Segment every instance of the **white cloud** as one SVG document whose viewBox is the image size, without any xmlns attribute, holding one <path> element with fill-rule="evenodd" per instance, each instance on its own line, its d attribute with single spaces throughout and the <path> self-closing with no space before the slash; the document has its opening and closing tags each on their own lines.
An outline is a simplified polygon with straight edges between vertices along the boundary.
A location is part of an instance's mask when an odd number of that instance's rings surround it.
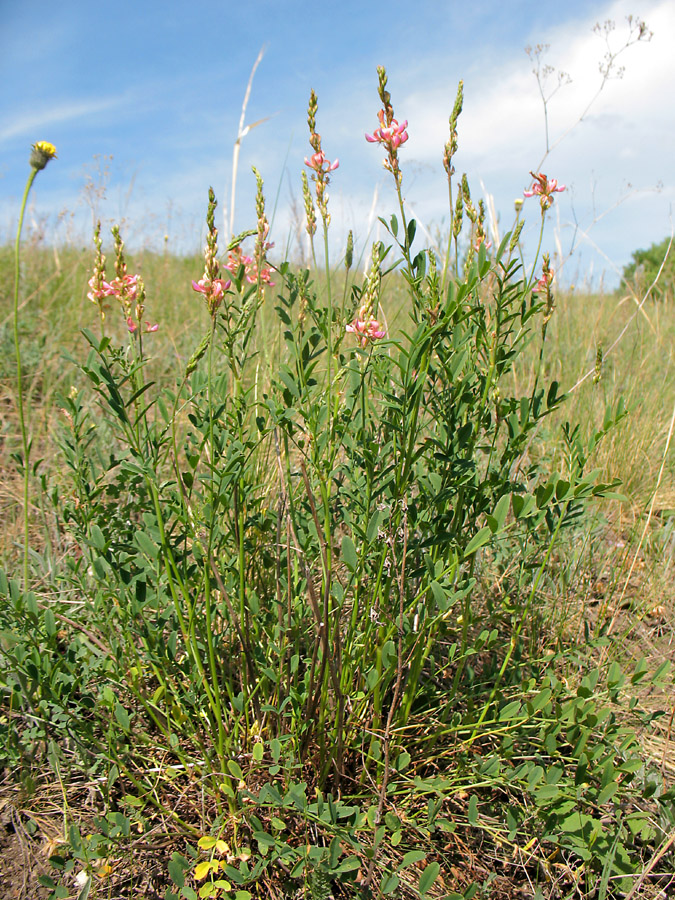
<svg viewBox="0 0 675 900">
<path fill-rule="evenodd" d="M 122 105 L 127 102 L 128 98 L 121 95 L 91 101 L 65 102 L 60 105 L 45 107 L 40 110 L 32 110 L 28 113 L 16 117 L 5 127 L 0 130 L 0 143 L 25 135 L 33 138 L 36 132 L 48 126 L 56 125 L 94 115 Z"/>
<path fill-rule="evenodd" d="M 616 0 L 577 20 L 554 26 L 535 39 L 551 46 L 542 61 L 570 74 L 571 82 L 562 86 L 548 104 L 550 154 L 545 158 L 543 106 L 531 65 L 520 48 L 506 47 L 493 64 L 474 69 L 466 76 L 464 110 L 459 123 L 459 150 L 456 161 L 458 172 L 467 171 L 476 193 L 481 179 L 496 198 L 498 210 L 510 221 L 513 197 L 529 183 L 529 171 L 539 167 L 571 188 L 556 199 L 556 209 L 561 211 L 558 233 L 578 255 L 584 232 L 590 232 L 609 258 L 625 261 L 633 249 L 659 239 L 669 230 L 668 196 L 673 190 L 672 162 L 675 130 L 675 108 L 666 101 L 668 86 L 675 83 L 675 56 L 672 52 L 672 36 L 675 32 L 675 5 L 669 0 L 645 3 Z M 437 222 L 447 214 L 447 199 L 438 181 L 444 177 L 440 163 L 456 86 L 421 79 L 417 65 L 406 96 L 394 98 L 397 112 L 409 121 L 410 139 L 401 156 L 422 165 L 413 186 L 408 172 L 404 186 L 424 223 Z M 602 35 L 593 32 L 594 23 L 614 20 L 617 28 L 608 35 L 612 51 L 617 52 L 629 37 L 626 16 L 637 11 L 654 35 L 619 54 L 615 67 L 626 66 L 622 78 L 611 77 L 603 86 L 599 65 L 608 49 Z M 620 199 L 630 196 L 629 182 L 644 193 L 625 204 Z M 425 164 L 434 166 L 433 186 L 422 170 Z M 661 194 L 654 190 L 658 182 L 664 182 Z M 555 73 L 549 80 L 551 89 L 556 83 Z"/>
<path fill-rule="evenodd" d="M 464 111 L 460 120 L 460 152 L 466 165 L 492 161 L 492 166 L 512 165 L 516 160 L 522 165 L 534 166 L 544 153 L 544 125 L 543 106 L 530 64 L 524 54 L 513 55 L 510 48 L 506 48 L 509 57 L 466 81 Z M 616 66 L 626 66 L 625 77 L 609 79 L 580 126 L 587 138 L 592 125 L 600 125 L 594 138 L 600 148 L 612 144 L 612 129 L 628 126 L 638 133 L 656 123 L 673 125 L 673 109 L 664 105 L 664 86 L 675 83 L 675 59 L 670 38 L 675 31 L 675 6 L 668 0 L 662 0 L 649 8 L 647 24 L 655 31 L 652 40 L 629 48 L 617 58 Z M 631 5 L 619 0 L 583 20 L 552 28 L 540 39 L 551 46 L 542 61 L 568 73 L 573 81 L 562 86 L 548 104 L 550 145 L 554 147 L 561 136 L 560 150 L 564 150 L 565 134 L 574 127 L 600 87 L 602 80 L 598 65 L 607 49 L 601 37 L 592 31 L 594 22 L 614 19 L 618 26 L 610 36 L 611 46 L 617 51 L 628 34 L 625 12 Z M 435 160 L 447 138 L 448 118 L 454 96 L 449 97 L 448 85 L 425 85 L 409 94 L 399 106 L 410 110 L 410 151 L 420 160 Z M 555 87 L 556 79 L 554 75 L 549 78 L 548 89 Z"/>
</svg>

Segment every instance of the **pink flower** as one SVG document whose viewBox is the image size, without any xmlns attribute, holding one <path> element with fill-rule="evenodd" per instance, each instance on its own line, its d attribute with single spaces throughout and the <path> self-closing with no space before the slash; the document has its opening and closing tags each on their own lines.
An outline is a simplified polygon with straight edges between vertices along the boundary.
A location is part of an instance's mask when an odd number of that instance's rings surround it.
<svg viewBox="0 0 675 900">
<path fill-rule="evenodd" d="M 474 248 L 477 253 L 482 243 L 487 251 L 492 248 L 492 241 L 486 238 L 484 233 L 481 234 L 479 233 L 476 238 Z"/>
<path fill-rule="evenodd" d="M 211 280 L 205 275 L 198 282 L 192 281 L 192 286 L 195 291 L 202 293 L 205 297 L 211 315 L 213 316 L 221 304 L 225 293 L 231 287 L 231 281 L 218 278 Z"/>
<path fill-rule="evenodd" d="M 238 246 L 229 252 L 228 260 L 224 267 L 236 276 L 241 266 L 244 266 L 247 283 L 254 284 L 258 283 L 258 273 L 256 264 L 254 259 L 247 255 L 243 254 L 242 248 Z M 260 271 L 260 281 L 274 287 L 274 283 L 271 280 L 271 268 L 265 264 Z M 265 252 L 275 245 L 269 242 L 264 244 L 264 250 Z"/>
<path fill-rule="evenodd" d="M 115 288 L 111 285 L 103 280 L 101 280 L 99 284 L 99 279 L 95 274 L 89 280 L 88 284 L 91 289 L 87 294 L 87 297 L 93 302 L 99 302 L 105 298 L 116 293 Z"/>
<path fill-rule="evenodd" d="M 146 321 L 145 325 L 147 325 L 145 329 L 146 333 L 150 333 L 157 332 L 159 328 L 159 324 L 157 323 L 152 325 L 148 322 Z"/>
<path fill-rule="evenodd" d="M 242 264 L 247 272 L 253 263 L 253 258 L 247 255 L 244 255 L 240 246 L 237 246 L 230 251 L 228 255 L 228 260 L 224 267 L 236 276 L 238 272 Z"/>
<path fill-rule="evenodd" d="M 346 332 L 353 333 L 359 336 L 359 342 L 362 348 L 366 347 L 369 340 L 381 339 L 386 336 L 386 332 L 381 324 L 373 316 L 371 312 L 362 306 L 354 319 L 350 324 L 346 325 Z"/>
<path fill-rule="evenodd" d="M 555 192 L 562 192 L 566 189 L 566 185 L 558 185 L 557 179 L 547 179 L 546 174 L 530 172 L 534 180 L 531 189 L 524 191 L 524 196 L 528 198 L 539 194 L 542 210 L 547 210 L 552 204 L 554 199 L 551 195 Z"/>
<path fill-rule="evenodd" d="M 217 279 L 210 281 L 204 277 L 197 282 L 192 281 L 192 286 L 195 291 L 202 293 L 211 300 L 221 300 L 224 293 L 228 290 L 231 285 L 231 280 Z"/>
<path fill-rule="evenodd" d="M 111 293 L 121 298 L 123 297 L 131 301 L 135 300 L 138 289 L 138 275 L 125 275 L 121 278 L 117 277 L 110 283 Z"/>
<path fill-rule="evenodd" d="M 137 325 L 131 316 L 128 316 L 126 320 L 127 328 L 132 335 L 137 329 Z"/>
<path fill-rule="evenodd" d="M 339 167 L 339 160 L 337 159 L 331 163 L 326 157 L 322 150 L 320 150 L 313 154 L 309 159 L 305 158 L 305 164 L 320 174 L 326 174 L 335 170 Z"/>
<path fill-rule="evenodd" d="M 368 142 L 375 142 L 380 143 L 386 146 L 390 153 L 395 152 L 399 146 L 407 141 L 409 136 L 406 130 L 408 123 L 406 119 L 400 126 L 396 119 L 392 118 L 391 123 L 388 127 L 385 123 L 385 110 L 380 110 L 377 115 L 381 125 L 370 135 L 366 133 L 365 137 Z"/>
<path fill-rule="evenodd" d="M 553 270 L 548 270 L 543 273 L 541 278 L 537 281 L 535 287 L 535 291 L 543 293 L 547 292 L 553 280 L 554 274 Z"/>
<path fill-rule="evenodd" d="M 271 281 L 271 268 L 268 266 L 263 266 L 259 274 L 259 279 L 261 283 L 265 283 L 270 286 L 274 286 L 274 282 Z M 251 273 L 251 277 L 247 275 L 247 279 L 251 283 L 256 283 L 258 280 L 258 274 L 256 270 L 255 274 Z"/>
</svg>

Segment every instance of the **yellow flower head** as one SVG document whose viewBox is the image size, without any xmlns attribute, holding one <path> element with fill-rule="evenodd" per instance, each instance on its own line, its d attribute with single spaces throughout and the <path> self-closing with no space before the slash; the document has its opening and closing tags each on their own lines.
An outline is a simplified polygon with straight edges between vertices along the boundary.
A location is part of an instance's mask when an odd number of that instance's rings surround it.
<svg viewBox="0 0 675 900">
<path fill-rule="evenodd" d="M 54 145 L 45 141 L 39 141 L 32 145 L 32 150 L 30 158 L 30 165 L 37 171 L 44 169 L 47 164 L 52 158 L 56 158 L 56 149 Z"/>
</svg>

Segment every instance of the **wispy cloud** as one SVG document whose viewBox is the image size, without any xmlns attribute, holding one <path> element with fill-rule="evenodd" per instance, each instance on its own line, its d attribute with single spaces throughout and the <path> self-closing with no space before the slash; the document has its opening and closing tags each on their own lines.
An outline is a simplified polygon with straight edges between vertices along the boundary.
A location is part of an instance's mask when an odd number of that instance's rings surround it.
<svg viewBox="0 0 675 900">
<path fill-rule="evenodd" d="M 517 157 L 523 162 L 523 150 L 529 150 L 525 165 L 534 166 L 545 152 L 543 107 L 534 76 L 524 54 L 511 55 L 467 80 L 465 109 L 460 121 L 460 149 L 465 160 L 509 164 Z M 647 23 L 655 32 L 649 45 L 632 47 L 618 58 L 615 71 L 589 111 L 584 127 L 597 123 L 594 138 L 598 145 L 611 146 L 615 137 L 608 128 L 623 128 L 628 122 L 637 134 L 649 120 L 664 119 L 663 87 L 675 79 L 675 65 L 670 38 L 675 30 L 675 6 L 668 0 L 662 0 L 647 11 Z M 611 35 L 612 46 L 617 50 L 628 32 L 624 14 L 629 4 L 620 0 L 574 22 L 552 28 L 540 38 L 552 48 L 541 62 L 569 73 L 572 82 L 563 85 L 548 105 L 550 146 L 574 127 L 599 89 L 602 79 L 598 66 L 607 49 L 602 39 L 591 31 L 595 20 L 615 19 L 618 28 Z M 452 103 L 446 85 L 425 85 L 404 98 L 410 120 L 410 149 L 421 162 L 435 158 L 447 137 L 447 122 Z M 556 76 L 553 72 L 546 85 L 549 91 L 556 86 Z M 623 78 L 615 77 L 624 64 L 627 69 Z M 400 112 L 404 112 L 403 103 L 399 102 Z"/>
<path fill-rule="evenodd" d="M 21 136 L 35 137 L 36 131 L 45 127 L 70 122 L 100 113 L 128 103 L 128 96 L 116 95 L 95 100 L 79 101 L 66 101 L 58 105 L 32 110 L 28 113 L 16 117 L 0 130 L 0 144 Z"/>
</svg>

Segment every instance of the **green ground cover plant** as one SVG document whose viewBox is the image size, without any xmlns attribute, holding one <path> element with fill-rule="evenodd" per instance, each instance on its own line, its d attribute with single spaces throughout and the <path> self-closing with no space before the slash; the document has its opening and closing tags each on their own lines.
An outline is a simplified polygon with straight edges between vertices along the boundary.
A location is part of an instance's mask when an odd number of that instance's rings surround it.
<svg viewBox="0 0 675 900">
<path fill-rule="evenodd" d="M 365 277 L 354 272 L 352 236 L 338 265 L 330 260 L 328 187 L 339 165 L 324 155 L 313 92 L 307 110 L 311 148 L 303 190 L 313 267 L 272 262 L 262 177 L 257 173 L 256 227 L 218 247 L 215 194 L 209 191 L 205 259 L 177 261 L 147 256 L 141 274 L 127 257 L 119 228 L 113 229 L 114 264 L 106 261 L 99 227 L 88 290 L 79 259 L 71 260 L 79 299 L 98 317 L 77 339 L 71 326 L 67 367 L 50 383 L 39 377 L 42 351 L 23 324 L 41 308 L 20 307 L 17 273 L 13 315 L 19 409 L 5 435 L 22 488 L 20 554 L 8 546 L 0 581 L 0 757 L 30 799 L 47 779 L 59 786 L 61 822 L 41 884 L 45 897 L 161 896 L 175 898 L 378 897 L 590 897 L 658 896 L 673 860 L 674 795 L 665 767 L 654 764 L 639 737 L 653 733 L 668 711 L 644 698 L 669 680 L 669 664 L 615 658 L 612 633 L 620 625 L 609 606 L 574 630 L 573 617 L 557 617 L 556 602 L 584 602 L 581 556 L 590 531 L 604 527 L 624 495 L 603 449 L 626 427 L 626 404 L 612 385 L 611 363 L 592 346 L 593 393 L 585 410 L 550 339 L 570 322 L 556 308 L 554 267 L 542 247 L 545 219 L 562 185 L 538 171 L 526 196 L 540 222 L 538 246 L 528 265 L 520 244 L 525 206 L 497 247 L 489 243 L 484 208 L 453 168 L 463 97 L 460 83 L 443 157 L 450 199 L 450 236 L 442 254 L 418 246 L 416 223 L 405 214 L 401 157 L 408 126 L 396 118 L 384 69 L 378 69 L 379 125 L 366 139 L 384 153 L 397 211 L 382 223 L 388 238 L 372 245 Z M 173 282 L 179 271 L 201 313 L 158 310 L 150 280 Z M 144 882 L 138 854 L 166 835 L 157 883 Z M 654 542 L 672 559 L 672 518 L 664 507 Z M 43 390 L 61 411 L 41 422 L 35 414 Z M 35 447 L 59 445 L 56 459 L 38 459 Z M 93 810 L 88 818 L 78 808 L 87 790 Z"/>
</svg>

